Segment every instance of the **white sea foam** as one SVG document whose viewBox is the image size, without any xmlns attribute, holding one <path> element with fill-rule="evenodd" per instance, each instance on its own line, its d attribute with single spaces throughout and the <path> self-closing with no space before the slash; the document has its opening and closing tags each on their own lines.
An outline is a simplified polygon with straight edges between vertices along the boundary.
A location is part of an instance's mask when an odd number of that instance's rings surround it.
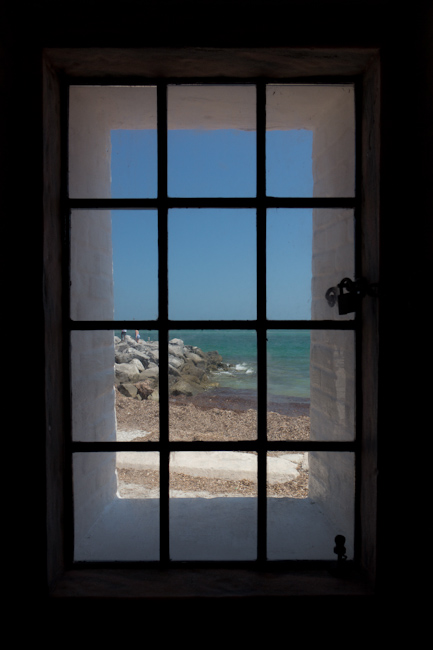
<svg viewBox="0 0 433 650">
<path fill-rule="evenodd" d="M 246 374 L 254 374 L 254 369 L 244 363 L 240 363 L 235 366 L 235 370 L 238 372 L 242 372 Z"/>
<path fill-rule="evenodd" d="M 245 363 L 239 363 L 228 369 L 223 370 L 219 370 L 214 373 L 221 377 L 234 377 L 238 376 L 242 374 L 249 375 L 254 374 L 254 369 L 250 366 Z"/>
</svg>

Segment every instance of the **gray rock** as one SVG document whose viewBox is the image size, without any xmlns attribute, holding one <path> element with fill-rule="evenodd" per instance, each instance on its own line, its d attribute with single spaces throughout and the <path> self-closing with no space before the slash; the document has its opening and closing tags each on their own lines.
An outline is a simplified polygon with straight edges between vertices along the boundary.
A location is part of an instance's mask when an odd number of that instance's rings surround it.
<svg viewBox="0 0 433 650">
<path fill-rule="evenodd" d="M 150 360 L 148 355 L 144 352 L 133 348 L 128 346 L 127 350 L 120 350 L 115 352 L 115 362 L 119 364 L 124 363 L 131 363 L 134 359 L 138 359 L 141 362 L 143 369 L 147 368 Z"/>
<path fill-rule="evenodd" d="M 180 358 L 177 356 L 172 355 L 174 354 L 169 354 L 169 365 L 172 366 L 178 370 L 184 366 L 185 362 L 184 357 Z"/>
<path fill-rule="evenodd" d="M 132 337 L 127 335 L 124 341 L 115 336 L 115 382 L 119 385 L 127 385 L 122 392 L 138 399 L 158 399 L 159 357 L 159 341 L 147 341 L 141 340 L 137 343 Z M 181 339 L 170 339 L 168 349 L 169 393 L 175 395 L 194 395 L 210 387 L 219 385 L 209 380 L 209 372 L 229 367 L 223 360 L 220 354 L 215 351 L 204 353 L 198 346 L 185 345 Z M 137 388 L 138 384 L 145 381 L 142 392 Z M 129 387 L 134 384 L 134 388 Z"/>
<path fill-rule="evenodd" d="M 130 383 L 122 383 L 120 384 L 119 384 L 117 388 L 118 388 L 119 392 L 127 397 L 136 398 L 138 393 L 137 387 L 134 384 Z"/>
<path fill-rule="evenodd" d="M 114 366 L 115 370 L 115 378 L 118 383 L 137 383 L 140 379 L 139 372 L 137 368 L 134 364 L 128 363 L 116 364 L 115 362 Z"/>
<path fill-rule="evenodd" d="M 189 352 L 189 350 L 186 354 L 186 359 L 191 361 L 197 366 L 205 366 L 206 362 L 204 355 L 200 356 L 194 352 Z"/>
<path fill-rule="evenodd" d="M 200 380 L 207 381 L 206 370 L 204 362 L 198 366 L 192 361 L 188 358 L 182 369 L 182 374 L 191 375 L 195 377 Z"/>
<path fill-rule="evenodd" d="M 157 379 L 159 375 L 159 368 L 157 364 L 150 362 L 148 368 L 147 368 L 141 373 L 140 374 L 141 377 L 151 379 Z"/>
<path fill-rule="evenodd" d="M 195 384 L 182 377 L 171 386 L 170 390 L 170 394 L 175 396 L 179 395 L 190 396 L 196 395 L 204 390 L 199 384 Z"/>
<path fill-rule="evenodd" d="M 142 372 L 145 368 L 142 362 L 138 359 L 134 357 L 131 361 L 130 364 L 136 367 L 138 371 L 138 372 Z"/>
</svg>

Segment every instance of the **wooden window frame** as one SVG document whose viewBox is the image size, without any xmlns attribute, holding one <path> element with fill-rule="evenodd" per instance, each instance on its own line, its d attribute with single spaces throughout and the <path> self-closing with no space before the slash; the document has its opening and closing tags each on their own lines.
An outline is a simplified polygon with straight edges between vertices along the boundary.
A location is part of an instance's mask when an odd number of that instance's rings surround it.
<svg viewBox="0 0 433 650">
<path fill-rule="evenodd" d="M 200 581 L 195 580 L 194 595 L 203 596 L 214 588 L 220 570 L 233 577 L 233 595 L 239 595 L 239 585 L 249 594 L 271 595 L 272 589 L 283 590 L 287 595 L 298 592 L 300 584 L 316 583 L 312 593 L 372 593 L 376 568 L 375 550 L 376 546 L 375 506 L 377 498 L 374 476 L 375 454 L 365 454 L 364 449 L 376 446 L 375 414 L 377 395 L 375 373 L 377 359 L 373 354 L 362 366 L 361 382 L 363 405 L 369 404 L 369 417 L 361 421 L 360 452 L 363 458 L 360 468 L 360 563 L 349 581 L 339 582 L 325 569 L 314 567 L 306 575 L 293 569 L 280 573 L 272 588 L 264 576 L 251 569 L 233 568 L 202 568 Z M 152 597 L 158 595 L 157 571 L 137 567 L 126 569 L 103 569 L 94 567 L 79 571 L 67 562 L 65 540 L 69 533 L 62 524 L 64 512 L 63 494 L 68 492 L 66 477 L 69 463 L 64 433 L 69 428 L 68 397 L 68 381 L 63 381 L 65 369 L 63 365 L 68 346 L 58 322 L 47 319 L 47 338 L 51 352 L 46 364 L 50 379 L 56 377 L 57 408 L 55 415 L 60 426 L 50 437 L 50 459 L 58 461 L 65 471 L 58 473 L 48 472 L 48 520 L 51 524 L 49 538 L 49 583 L 55 576 L 62 575 L 51 592 L 53 596 L 80 594 L 95 595 L 94 578 L 99 575 L 97 593 L 105 595 L 114 594 L 120 581 L 131 581 L 137 596 Z M 50 134 L 48 152 L 44 160 L 45 184 L 50 187 L 44 205 L 46 235 L 58 242 L 64 237 L 58 216 L 67 208 L 62 202 L 62 177 L 58 170 L 62 168 L 62 135 L 65 125 L 61 118 L 62 87 L 59 79 L 65 74 L 71 77 L 82 76 L 84 68 L 91 78 L 112 72 L 123 83 L 129 83 L 143 76 L 148 77 L 154 56 L 144 57 L 142 53 L 126 50 L 123 66 L 119 64 L 118 53 L 103 51 L 99 62 L 84 51 L 46 50 L 44 54 L 44 117 L 46 132 Z M 359 55 L 353 57 L 351 74 L 356 77 L 363 90 L 361 148 L 364 153 L 367 144 L 378 137 L 377 115 L 379 108 L 377 81 L 379 72 L 378 62 L 369 50 L 361 60 Z M 364 242 L 370 238 L 374 245 L 378 227 L 377 174 L 378 159 L 362 155 L 361 173 L 363 190 L 360 211 Z M 304 74 L 309 62 L 308 54 L 299 60 L 294 50 L 285 52 L 275 78 L 303 78 L 320 83 L 326 77 L 346 78 L 348 68 L 347 61 L 342 66 L 343 51 L 332 61 L 325 58 L 313 76 Z M 370 350 L 377 347 L 377 317 L 372 306 L 368 304 L 362 312 L 362 345 Z M 165 596 L 186 596 L 184 579 L 174 570 L 165 585 Z M 377 270 L 378 260 L 370 251 L 368 259 L 363 254 L 360 264 L 363 274 L 369 277 Z M 47 307 L 59 294 L 60 286 L 51 284 L 47 297 Z M 231 59 L 232 75 L 242 55 L 235 57 L 227 50 L 227 60 Z M 201 73 L 208 62 L 202 51 L 188 54 L 201 58 Z M 136 75 L 131 78 L 131 55 L 135 62 Z M 48 409 L 53 411 L 54 403 L 50 395 Z M 255 77 L 252 63 L 251 80 Z M 55 263 L 62 265 L 63 260 L 57 259 Z"/>
</svg>

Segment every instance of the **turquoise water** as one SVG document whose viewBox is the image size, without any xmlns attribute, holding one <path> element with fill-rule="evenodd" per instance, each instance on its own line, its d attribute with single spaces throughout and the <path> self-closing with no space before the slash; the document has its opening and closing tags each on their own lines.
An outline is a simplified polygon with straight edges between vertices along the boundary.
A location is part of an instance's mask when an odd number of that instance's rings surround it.
<svg viewBox="0 0 433 650">
<path fill-rule="evenodd" d="M 169 337 L 182 339 L 185 344 L 198 346 L 205 352 L 216 350 L 222 355 L 224 363 L 233 364 L 229 371 L 216 373 L 215 379 L 222 388 L 254 390 L 257 388 L 257 339 L 255 331 L 245 330 L 172 330 Z M 268 395 L 310 398 L 310 332 L 305 330 L 269 330 L 267 336 L 267 375 Z M 157 340 L 157 332 L 140 331 L 143 340 Z M 134 335 L 134 331 L 128 331 L 128 334 Z"/>
</svg>

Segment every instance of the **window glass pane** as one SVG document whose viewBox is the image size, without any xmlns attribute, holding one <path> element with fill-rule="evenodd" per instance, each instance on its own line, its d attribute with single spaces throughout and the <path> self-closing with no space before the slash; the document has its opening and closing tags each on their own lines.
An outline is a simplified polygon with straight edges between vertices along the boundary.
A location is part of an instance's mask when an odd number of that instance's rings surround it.
<svg viewBox="0 0 433 650">
<path fill-rule="evenodd" d="M 313 196 L 312 150 L 313 132 L 306 129 L 284 131 L 283 130 L 267 131 L 266 138 L 266 149 L 267 195 L 275 197 L 309 197 Z"/>
<path fill-rule="evenodd" d="M 256 191 L 256 145 L 255 88 L 251 86 L 169 86 L 168 94 L 168 196 L 227 197 L 255 196 Z"/>
<path fill-rule="evenodd" d="M 339 316 L 338 304 L 331 307 L 326 299 L 326 293 L 330 287 L 335 287 L 343 278 L 347 277 L 354 281 L 355 275 L 355 227 L 353 210 L 345 209 L 313 209 L 313 218 L 312 295 L 311 318 L 318 319 L 350 320 L 354 318 L 354 312 Z"/>
<path fill-rule="evenodd" d="M 115 349 L 116 423 L 116 440 L 152 441 L 159 441 L 159 344 L 157 331 L 137 330 L 115 331 Z"/>
<path fill-rule="evenodd" d="M 267 335 L 267 411 L 268 440 L 308 440 L 310 436 L 310 332 L 303 330 L 268 330 Z"/>
<path fill-rule="evenodd" d="M 104 442 L 121 441 L 155 441 L 159 439 L 159 369 L 157 332 L 141 331 L 142 338 L 137 342 L 133 331 L 73 331 L 71 337 L 72 437 L 74 441 Z"/>
<path fill-rule="evenodd" d="M 351 441 L 355 439 L 355 335 L 354 331 L 318 330 L 311 332 L 311 364 L 310 368 L 311 396 L 310 410 L 311 426 L 311 440 Z"/>
<path fill-rule="evenodd" d="M 268 477 L 267 519 L 268 525 L 268 560 L 337 560 L 334 551 L 336 535 L 344 535 L 347 559 L 353 559 L 354 547 L 354 509 L 355 463 L 354 454 L 347 452 L 310 452 L 306 454 L 268 454 Z"/>
<path fill-rule="evenodd" d="M 170 403 L 169 415 L 170 439 L 186 441 L 203 440 L 231 441 L 257 439 L 257 358 L 256 335 L 255 331 L 239 330 L 207 330 L 199 331 L 189 330 L 187 331 L 171 331 L 169 345 L 169 381 Z"/>
<path fill-rule="evenodd" d="M 122 129 L 111 130 L 111 198 L 153 198 L 157 196 L 157 129 L 126 130 Z"/>
<path fill-rule="evenodd" d="M 266 104 L 267 136 L 266 142 L 267 152 L 267 194 L 271 196 L 328 197 L 334 196 L 347 197 L 354 197 L 355 179 L 355 128 L 354 89 L 352 85 L 301 85 L 297 86 L 269 85 L 267 89 Z"/>
<path fill-rule="evenodd" d="M 267 453 L 267 493 L 268 497 L 279 498 L 303 499 L 308 497 L 308 452 L 287 452 L 273 451 Z"/>
<path fill-rule="evenodd" d="M 312 250 L 313 240 L 313 210 L 271 209 L 267 213 L 267 314 L 269 319 L 275 320 L 295 319 L 311 319 Z"/>
<path fill-rule="evenodd" d="M 354 240 L 354 218 L 353 209 L 270 209 L 267 213 L 267 317 L 272 320 L 303 320 L 314 319 L 349 320 L 354 318 L 354 312 L 339 316 L 338 303 L 331 307 L 326 298 L 326 293 L 330 287 L 336 287 L 342 279 L 347 277 L 353 280 L 355 267 L 354 258 L 355 247 Z"/>
<path fill-rule="evenodd" d="M 159 499 L 160 491 L 160 460 L 158 452 L 129 452 L 124 451 L 116 453 L 117 493 L 121 499 Z"/>
<path fill-rule="evenodd" d="M 73 210 L 71 214 L 71 316 L 73 320 L 135 320 L 139 319 L 150 320 L 156 319 L 158 315 L 158 247 L 157 212 L 153 210 Z"/>
<path fill-rule="evenodd" d="M 169 211 L 168 236 L 169 305 L 169 318 L 178 320 L 239 319 L 254 319 L 256 315 L 256 219 L 254 210 L 218 209 L 177 209 Z"/>
<path fill-rule="evenodd" d="M 269 440 L 298 440 L 349 441 L 355 439 L 355 337 L 353 331 L 299 330 L 269 330 L 267 334 L 267 385 L 268 389 L 267 402 L 268 414 L 267 419 Z"/>
<path fill-rule="evenodd" d="M 112 226 L 113 262 L 114 306 L 114 319 L 119 320 L 152 320 L 157 318 L 158 314 L 158 235 L 157 212 L 153 210 L 145 210 L 113 211 L 111 212 Z"/>
<path fill-rule="evenodd" d="M 159 486 L 159 454 L 155 452 L 91 452 L 73 454 L 74 518 L 74 561 L 142 561 L 159 559 L 159 500 L 156 492 Z"/>
<path fill-rule="evenodd" d="M 257 456 L 252 453 L 228 452 L 171 452 L 170 457 L 170 557 L 174 560 L 252 560 L 257 557 Z"/>
<path fill-rule="evenodd" d="M 156 180 L 157 166 L 156 133 L 156 87 L 71 86 L 69 96 L 69 195 L 73 198 L 151 198 L 156 196 L 157 184 Z"/>
<path fill-rule="evenodd" d="M 71 336 L 71 385 L 72 407 L 72 440 L 79 441 L 111 442 L 116 440 L 115 401 L 114 342 L 114 331 L 72 331 Z"/>
</svg>

